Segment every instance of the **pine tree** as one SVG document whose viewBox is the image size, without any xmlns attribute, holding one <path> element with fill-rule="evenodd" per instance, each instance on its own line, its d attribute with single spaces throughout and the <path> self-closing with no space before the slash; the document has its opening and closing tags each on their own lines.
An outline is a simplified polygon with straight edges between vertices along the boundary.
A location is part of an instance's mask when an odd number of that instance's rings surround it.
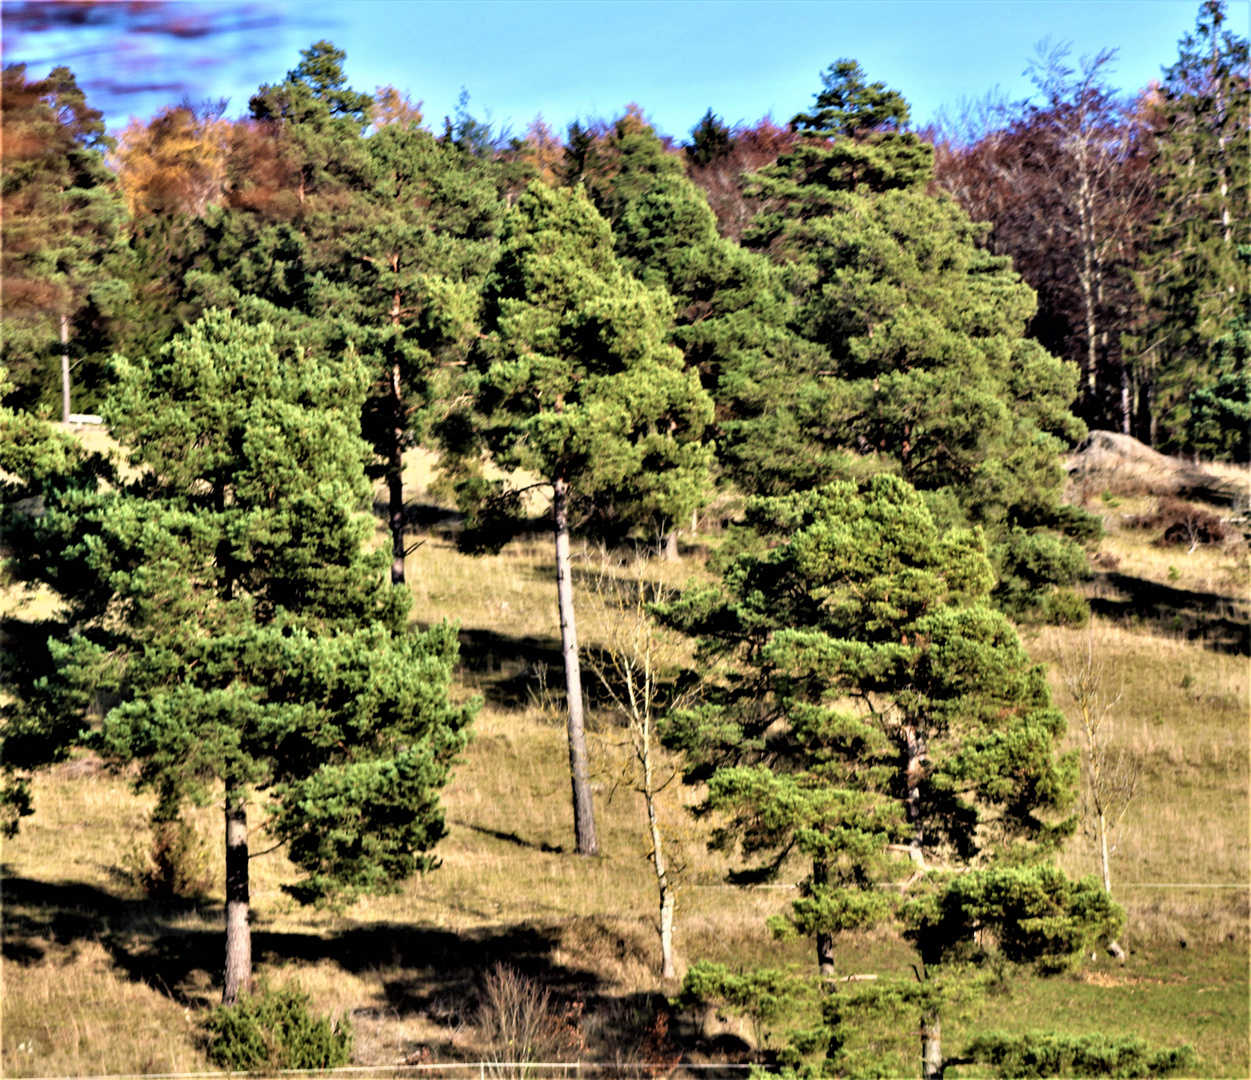
<svg viewBox="0 0 1251 1080">
<path fill-rule="evenodd" d="M 932 149 L 907 129 L 908 106 L 880 83 L 867 84 L 857 64 L 844 60 L 826 72 L 817 110 L 793 121 L 807 141 L 760 175 L 760 189 L 776 208 L 762 215 L 748 241 L 794 260 L 792 281 L 800 299 L 799 329 L 826 350 L 830 373 L 806 387 L 810 404 L 803 420 L 829 443 L 882 457 L 921 490 L 948 490 L 960 500 L 971 521 L 991 524 L 1014 516 L 1043 516 L 1056 505 L 1062 480 L 1057 452 L 1083 429 L 1067 410 L 1075 388 L 1075 373 L 1022 336 L 1035 300 L 1004 259 L 996 259 L 975 246 L 980 230 L 947 199 L 926 193 L 932 174 Z"/>
<path fill-rule="evenodd" d="M 758 190 L 767 205 L 746 241 L 782 259 L 800 306 L 794 323 L 801 334 L 824 351 L 822 368 L 801 377 L 789 392 L 796 424 L 837 463 L 836 451 L 857 455 L 838 470 L 844 475 L 894 471 L 920 490 L 948 524 L 978 524 L 988 530 L 1001 576 L 1025 575 L 1033 581 L 1025 608 L 1051 602 L 1055 589 L 1070 585 L 1081 554 L 1060 536 L 1046 550 L 1072 548 L 1073 558 L 1034 558 L 1015 531 L 1045 529 L 1081 536 L 1095 526 L 1086 516 L 1060 505 L 1064 479 L 1059 453 L 1085 431 L 1068 407 L 1076 393 L 1077 369 L 1053 357 L 1023 333 L 1035 309 L 1034 297 L 1005 260 L 978 247 L 981 230 L 947 196 L 931 194 L 932 148 L 907 130 L 908 108 L 898 94 L 866 79 L 856 63 L 843 60 L 827 71 L 814 113 L 797 116 L 793 123 L 804 138 L 798 148 L 758 175 Z M 804 485 L 808 454 L 791 464 L 779 457 L 776 490 Z"/>
<path fill-rule="evenodd" d="M 988 604 L 994 577 L 978 532 L 938 530 L 921 497 L 897 477 L 880 476 L 859 485 L 843 482 L 800 495 L 752 502 L 747 521 L 756 537 L 726 568 L 721 586 L 695 589 L 664 611 L 665 618 L 702 638 L 698 658 L 705 673 L 724 665 L 707 687 L 708 705 L 675 717 L 666 736 L 690 755 L 689 777 L 708 782 L 707 808 L 724 814 L 720 843 L 758 861 L 740 880 L 776 877 L 788 852 L 801 851 L 812 863 L 788 919 L 775 922 L 775 930 L 815 938 L 819 972 L 834 975 L 838 933 L 893 918 L 921 958 L 919 986 L 878 988 L 920 1012 L 926 1077 L 941 1075 L 941 1011 L 944 998 L 971 980 L 967 964 L 980 958 L 978 930 L 994 927 L 1004 956 L 1012 962 L 1058 964 L 1116 925 L 1116 912 L 1094 880 L 1072 884 L 1048 860 L 1074 823 L 1063 815 L 1072 797 L 1075 763 L 1059 754 L 1064 718 L 1052 705 L 1043 671 L 1030 663 L 1010 623 Z M 826 1042 L 837 1061 L 847 998 L 828 1000 Z"/>
<path fill-rule="evenodd" d="M 680 158 L 669 151 L 637 111 L 628 111 L 596 142 L 582 178 L 597 205 L 613 228 L 615 250 L 631 273 L 650 286 L 667 290 L 676 311 L 671 339 L 682 351 L 688 368 L 696 371 L 717 407 L 716 441 L 719 461 L 729 476 L 749 492 L 776 492 L 776 475 L 786 468 L 793 483 L 815 483 L 828 474 L 831 463 L 796 419 L 792 398 L 795 387 L 820 370 L 824 353 L 789 329 L 795 308 L 778 269 L 759 253 L 746 250 L 719 235 L 716 220 L 702 191 L 684 175 Z"/>
<path fill-rule="evenodd" d="M 689 161 L 697 167 L 704 168 L 728 156 L 733 144 L 733 132 L 713 113 L 711 106 L 691 132 L 691 142 L 684 148 Z"/>
<path fill-rule="evenodd" d="M 1251 294 L 1251 264 L 1239 256 L 1240 247 L 1251 243 L 1251 219 L 1245 210 L 1251 197 L 1251 150 L 1246 135 L 1251 110 L 1248 41 L 1228 29 L 1226 5 L 1220 0 L 1203 0 L 1194 32 L 1181 39 L 1178 60 L 1166 73 L 1159 110 L 1158 150 L 1152 167 L 1160 186 L 1161 213 L 1155 224 L 1139 281 L 1147 307 L 1146 324 L 1134 340 L 1143 367 L 1153 380 L 1152 443 L 1169 450 L 1189 449 L 1186 440 L 1190 393 L 1216 382 L 1222 373 L 1219 340 L 1225 336 Z"/>
<path fill-rule="evenodd" d="M 627 275 L 614 254 L 610 230 L 581 190 L 557 190 L 535 183 L 519 198 L 505 220 L 501 256 L 488 285 L 484 324 L 488 332 L 478 356 L 477 427 L 475 435 L 505 471 L 525 470 L 551 489 L 558 593 L 569 712 L 569 741 L 578 852 L 585 855 L 597 853 L 582 713 L 582 695 L 569 560 L 569 530 L 580 514 L 615 536 L 638 524 L 657 537 L 691 515 L 708 495 L 710 452 L 699 440 L 712 415 L 711 403 L 693 375 L 683 371 L 681 353 L 664 343 L 669 314 L 665 299 Z M 464 479 L 460 491 L 467 507 L 486 490 L 480 476 Z M 505 488 L 497 494 L 516 507 L 517 491 Z"/>
<path fill-rule="evenodd" d="M 446 624 L 419 635 L 404 629 L 405 595 L 386 586 L 380 572 L 385 553 L 366 551 L 373 530 L 359 421 L 366 373 L 350 353 L 335 362 L 278 342 L 272 329 L 213 311 L 150 361 L 118 361 L 118 386 L 106 414 L 137 478 L 114 487 L 65 485 L 48 493 L 46 513 L 27 527 L 25 573 L 56 588 L 71 609 L 71 622 L 50 645 L 53 676 L 42 688 L 45 714 L 55 705 L 72 709 L 81 727 L 93 700 L 108 710 L 93 744 L 113 760 L 140 762 L 139 786 L 154 791 L 167 815 L 185 802 L 225 797 L 227 918 L 224 1000 L 231 1001 L 251 984 L 247 821 L 249 804 L 261 802 L 270 817 L 269 830 L 306 876 L 288 889 L 302 902 L 378 890 L 432 863 L 428 851 L 445 831 L 437 797 L 473 710 L 447 700 L 456 636 Z"/>
<path fill-rule="evenodd" d="M 1194 451 L 1205 457 L 1244 463 L 1251 462 L 1251 293 L 1247 295 L 1246 313 L 1233 320 L 1227 334 L 1213 342 L 1213 354 L 1217 376 L 1216 381 L 1191 392 L 1186 442 Z"/>
<path fill-rule="evenodd" d="M 406 517 L 402 485 L 403 451 L 424 439 L 428 409 L 435 399 L 448 396 L 449 373 L 464 365 L 478 334 L 481 290 L 497 249 L 496 237 L 503 209 L 490 167 L 455 144 L 442 143 L 412 123 L 383 126 L 366 140 L 370 177 L 331 211 L 308 224 L 316 248 L 310 255 L 321 280 L 314 297 L 314 312 L 331 312 L 350 327 L 344 330 L 377 376 L 366 410 L 367 435 L 376 448 L 387 483 L 392 544 L 391 582 L 404 583 Z"/>
<path fill-rule="evenodd" d="M 0 274 L 3 285 L 5 333 L 0 358 L 11 374 L 10 400 L 24 407 L 51 401 L 59 382 L 62 420 L 72 411 L 71 368 L 90 400 L 104 382 L 103 360 L 110 352 L 106 321 L 128 297 L 124 279 L 126 258 L 124 226 L 127 211 L 103 157 L 112 144 L 106 136 L 101 112 L 91 108 L 70 69 L 58 66 L 43 81 L 27 82 L 24 64 L 4 67 L 2 100 L 3 146 L 1 195 L 4 203 Z"/>
<path fill-rule="evenodd" d="M 311 321 L 326 340 L 353 344 L 374 374 L 365 410 L 365 430 L 381 462 L 374 472 L 386 478 L 392 536 L 391 582 L 402 585 L 407 544 L 402 480 L 404 452 L 425 438 L 426 414 L 433 400 L 443 395 L 451 368 L 463 364 L 478 331 L 478 308 L 483 280 L 494 256 L 501 210 L 492 167 L 454 141 L 440 141 L 419 126 L 420 114 L 410 111 L 364 135 L 366 125 L 377 118 L 371 98 L 346 88 L 342 51 L 323 41 L 302 52 L 303 60 L 279 86 L 263 86 L 251 101 L 253 124 L 237 130 L 232 157 L 231 211 L 210 222 L 208 249 L 215 264 L 211 295 L 222 305 L 241 295 L 258 296 L 286 312 L 297 323 Z"/>
</svg>

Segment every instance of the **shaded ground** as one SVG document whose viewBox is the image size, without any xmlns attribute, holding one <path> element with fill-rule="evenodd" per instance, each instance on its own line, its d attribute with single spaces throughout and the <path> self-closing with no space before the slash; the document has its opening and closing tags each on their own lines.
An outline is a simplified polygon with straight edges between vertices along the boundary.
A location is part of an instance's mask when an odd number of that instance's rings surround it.
<svg viewBox="0 0 1251 1080">
<path fill-rule="evenodd" d="M 1128 618 L 1152 624 L 1155 629 L 1184 635 L 1187 639 L 1216 650 L 1251 655 L 1251 623 L 1244 598 L 1214 593 L 1188 591 L 1114 572 L 1100 572 L 1095 575 L 1095 593 L 1113 593 L 1111 597 L 1097 595 L 1089 600 L 1092 613 L 1105 618 L 1122 620 Z"/>
<path fill-rule="evenodd" d="M 185 915 L 186 909 L 170 909 L 145 901 L 129 900 L 92 886 L 74 883 L 51 883 L 6 875 L 3 887 L 4 958 L 19 965 L 40 962 L 50 945 L 71 946 L 82 939 L 102 942 L 116 963 L 130 978 L 142 980 L 186 1003 L 200 996 L 190 990 L 201 983 L 196 972 L 217 972 L 223 961 L 224 929 L 176 926 L 174 916 Z M 326 936 L 309 933 L 282 933 L 253 929 L 253 959 L 263 964 L 330 961 L 354 975 L 380 965 L 417 969 L 436 992 L 470 988 L 491 963 L 506 963 L 531 978 L 566 992 L 592 992 L 600 982 L 595 974 L 554 964 L 550 957 L 559 940 L 558 929 L 526 924 L 457 932 L 410 924 L 374 924 Z M 400 980 L 387 988 L 393 1004 L 418 1011 L 428 1002 Z M 206 919 L 220 918 L 220 904 L 200 909 Z"/>
<path fill-rule="evenodd" d="M 619 1056 L 623 1046 L 637 1052 L 657 1014 L 671 1012 L 662 994 L 612 994 L 594 972 L 558 962 L 562 931 L 560 925 L 518 924 L 459 931 L 401 923 L 376 923 L 327 934 L 252 930 L 254 962 L 272 967 L 327 962 L 352 975 L 382 970 L 383 1009 L 395 1016 L 422 1016 L 452 1033 L 473 1024 L 482 996 L 483 976 L 498 964 L 507 965 L 550 993 L 556 1011 L 571 1007 L 598 1036 L 586 1049 L 591 1059 Z M 225 932 L 210 924 L 221 918 L 221 905 L 204 905 L 199 920 L 188 918 L 188 907 L 170 909 L 79 883 L 54 883 L 6 875 L 3 884 L 4 962 L 25 967 L 40 964 L 86 941 L 99 942 L 124 977 L 142 982 L 185 1007 L 197 1008 L 218 999 Z M 676 1020 L 669 1034 L 675 1052 L 743 1060 L 749 1049 L 741 1039 L 722 1033 L 706 1038 L 698 1024 Z M 453 1060 L 465 1051 L 450 1040 L 427 1047 L 442 1060 Z M 609 925 L 588 927 L 609 942 L 616 934 Z M 501 834 L 500 838 L 526 845 L 522 838 Z"/>
</svg>

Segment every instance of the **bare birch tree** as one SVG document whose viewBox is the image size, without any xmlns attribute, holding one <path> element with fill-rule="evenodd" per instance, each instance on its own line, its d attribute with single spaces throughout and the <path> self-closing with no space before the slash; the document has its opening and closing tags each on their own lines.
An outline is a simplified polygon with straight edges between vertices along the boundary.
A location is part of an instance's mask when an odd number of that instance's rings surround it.
<svg viewBox="0 0 1251 1080">
<path fill-rule="evenodd" d="M 658 889 L 662 979 L 676 979 L 673 940 L 676 893 L 659 817 L 658 794 L 677 776 L 677 770 L 665 768 L 655 726 L 667 710 L 680 703 L 683 696 L 672 681 L 680 659 L 677 638 L 656 623 L 648 604 L 667 598 L 664 586 L 649 585 L 644 576 L 646 561 L 642 556 L 630 566 L 603 553 L 598 568 L 593 570 L 594 591 L 603 604 L 591 629 L 597 643 L 584 651 L 589 669 L 594 673 L 628 730 L 633 759 L 631 786 L 643 796 L 647 815 L 651 862 Z M 632 577 L 619 576 L 622 570 L 630 570 Z"/>
<path fill-rule="evenodd" d="M 1104 663 L 1096 654 L 1093 635 L 1088 632 L 1083 646 L 1075 652 L 1061 653 L 1061 671 L 1067 691 L 1078 712 L 1083 762 L 1081 796 L 1083 829 L 1098 857 L 1104 889 L 1110 895 L 1112 891 L 1110 860 L 1118 847 L 1126 814 L 1139 789 L 1141 768 L 1131 754 L 1116 742 L 1111 713 L 1123 698 L 1123 688 L 1112 697 L 1106 686 L 1107 675 Z M 1123 961 L 1124 952 L 1115 940 L 1107 946 L 1112 954 Z"/>
</svg>

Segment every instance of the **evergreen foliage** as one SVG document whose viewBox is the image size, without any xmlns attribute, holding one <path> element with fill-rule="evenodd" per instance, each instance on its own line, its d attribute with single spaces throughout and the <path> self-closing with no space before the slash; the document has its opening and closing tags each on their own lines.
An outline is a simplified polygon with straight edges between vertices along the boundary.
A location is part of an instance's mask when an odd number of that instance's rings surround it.
<svg viewBox="0 0 1251 1080">
<path fill-rule="evenodd" d="M 247 811 L 256 805 L 301 876 L 283 887 L 302 903 L 338 903 L 433 867 L 445 826 L 439 799 L 475 708 L 449 702 L 455 629 L 409 630 L 405 572 L 404 452 L 438 438 L 465 517 L 464 549 L 495 550 L 526 523 L 529 489 L 551 490 L 578 852 L 596 854 L 569 555 L 570 526 L 611 542 L 669 537 L 710 499 L 714 466 L 753 498 L 711 586 L 696 586 L 655 613 L 695 637 L 704 698 L 665 719 L 664 736 L 706 788 L 716 847 L 743 855 L 736 882 L 774 880 L 796 853 L 807 871 L 775 934 L 815 939 L 820 980 L 696 962 L 682 997 L 746 1013 L 761 1044 L 780 1015 L 816 1003 L 822 1016 L 779 1060 L 824 1052 L 827 1073 L 873 1071 L 856 1045 L 858 1017 L 874 1009 L 921 1033 L 925 1076 L 942 1076 L 942 1013 L 1011 968 L 1056 973 L 1118 929 L 1121 913 L 1093 879 L 1070 881 L 1050 860 L 1070 831 L 1075 760 L 1058 752 L 1065 725 L 1008 619 L 1082 623 L 1090 611 L 1068 588 L 1087 571 L 1079 542 L 1098 537 L 1096 518 L 1062 503 L 1061 451 L 1085 432 L 1070 410 L 1079 373 L 1043 348 L 1035 299 L 980 225 L 933 188 L 933 150 L 910 128 L 907 102 L 842 59 L 788 134 L 762 121 L 749 160 L 773 162 L 742 187 L 745 137 L 707 111 L 683 155 L 632 106 L 613 124 L 573 125 L 564 150 L 541 121 L 510 143 L 460 101 L 438 138 L 394 87 L 363 95 L 346 85 L 343 51 L 321 40 L 280 83 L 260 86 L 243 121 L 187 104 L 131 126 L 117 155 L 67 67 L 30 83 L 21 64 L 3 71 L 3 300 L 0 481 L 6 586 L 48 589 L 60 605 L 0 660 L 0 826 L 10 836 L 31 808 L 30 776 L 85 745 L 137 769 L 137 786 L 155 793 L 153 865 L 141 871 L 153 894 L 195 892 L 193 838 L 179 811 L 225 797 L 228 1002 L 210 1021 L 210 1056 L 227 1069 L 325 1068 L 348 1060 L 351 1032 L 312 1017 L 298 989 L 250 995 Z M 1136 277 L 1147 316 L 1125 339 L 1168 448 L 1249 460 L 1247 41 L 1230 32 L 1223 0 L 1207 0 L 1162 88 L 1139 112 L 1156 116 L 1160 209 Z M 1156 1053 L 1137 1040 L 1033 1034 L 976 1038 L 966 1054 L 1009 1075 L 1153 1075 L 1194 1067 L 1189 1046 Z M 890 925 L 916 950 L 916 981 L 834 987 L 839 934 Z M 38 417 L 51 403 L 64 325 L 83 405 L 100 401 L 123 458 L 94 455 Z M 1088 389 L 1113 362 L 1131 370 L 1087 305 Z M 374 551 L 371 477 L 388 480 L 391 549 Z M 738 224 L 723 228 L 690 176 L 717 172 Z M 1072 119 L 1059 67 L 1051 70 L 1049 123 Z M 1093 77 L 1087 80 L 1111 126 L 1129 121 Z M 1130 311 L 1110 271 L 1099 315 Z"/>
<path fill-rule="evenodd" d="M 1203 0 L 1194 32 L 1181 39 L 1178 61 L 1167 70 L 1161 90 L 1156 156 L 1152 166 L 1160 186 L 1161 213 L 1153 225 L 1150 248 L 1138 277 L 1147 307 L 1146 326 L 1133 338 L 1143 366 L 1154 374 L 1155 396 L 1153 415 L 1159 427 L 1153 442 L 1168 450 L 1186 450 L 1191 393 L 1216 383 L 1227 371 L 1220 343 L 1251 295 L 1251 263 L 1240 255 L 1240 249 L 1251 242 L 1251 219 L 1245 211 L 1251 196 L 1251 149 L 1246 136 L 1251 107 L 1248 41 L 1231 30 L 1224 0 Z"/>
<path fill-rule="evenodd" d="M 691 132 L 691 141 L 685 148 L 686 154 L 691 163 L 699 167 L 705 167 L 728 155 L 733 144 L 733 133 L 710 108 Z"/>
<path fill-rule="evenodd" d="M 54 587 L 69 607 L 65 624 L 49 638 L 45 677 L 26 683 L 23 707 L 35 732 L 52 741 L 89 724 L 92 709 L 106 714 L 91 743 L 114 760 L 140 762 L 139 786 L 155 791 L 168 817 L 185 801 L 205 802 L 224 783 L 228 818 L 262 793 L 269 806 L 271 831 L 306 877 L 289 890 L 306 902 L 379 889 L 434 862 L 428 852 L 445 831 L 438 796 L 474 708 L 451 706 L 446 695 L 457 641 L 445 623 L 419 635 L 405 630 L 406 595 L 383 587 L 380 553 L 365 550 L 373 530 L 359 421 L 366 374 L 351 353 L 334 362 L 293 349 L 280 353 L 272 329 L 211 312 L 152 360 L 118 361 L 118 386 L 106 412 L 113 432 L 128 449 L 133 479 L 99 487 L 62 476 L 44 486 L 45 513 L 27 521 L 14 565 L 19 576 Z"/>
<path fill-rule="evenodd" d="M 405 549 L 402 473 L 404 451 L 425 439 L 431 405 L 454 396 L 451 388 L 479 333 L 479 309 L 485 277 L 494 259 L 502 209 L 490 167 L 455 143 L 441 142 L 412 123 L 383 126 L 366 140 L 370 179 L 308 229 L 318 240 L 316 260 L 321 281 L 310 311 L 335 313 L 342 329 L 361 353 L 376 378 L 365 411 L 366 433 L 384 464 L 380 470 L 388 481 L 393 554 L 392 581 L 402 581 Z"/>
<path fill-rule="evenodd" d="M 279 87 L 262 87 L 251 103 L 259 130 L 242 129 L 237 142 L 231 212 L 217 217 L 209 243 L 216 270 L 213 294 L 221 304 L 254 295 L 290 313 L 297 323 L 312 320 L 328 342 L 352 343 L 372 374 L 364 416 L 366 434 L 381 462 L 374 471 L 388 480 L 393 545 L 392 581 L 402 582 L 406 547 L 402 475 L 404 451 L 425 439 L 429 408 L 435 400 L 451 397 L 452 372 L 462 365 L 479 332 L 478 311 L 485 276 L 493 260 L 502 207 L 496 191 L 494 168 L 459 140 L 439 140 L 419 126 L 419 114 L 377 127 L 365 138 L 372 100 L 345 87 L 342 51 L 323 41 L 302 52 L 304 60 Z M 248 152 L 258 132 L 268 138 Z M 278 159 L 267 162 L 261 148 Z"/>
<path fill-rule="evenodd" d="M 352 1028 L 346 1016 L 334 1023 L 327 1017 L 315 1017 L 309 1012 L 309 996 L 293 986 L 243 996 L 235 1005 L 217 1007 L 206 1021 L 207 1053 L 213 1065 L 235 1072 L 277 1072 L 281 1070 L 317 1070 L 341 1067 L 350 1063 L 353 1040 Z"/>
<path fill-rule="evenodd" d="M 127 300 L 125 230 L 126 208 L 103 154 L 113 145 L 106 136 L 101 112 L 90 108 L 70 69 L 58 66 L 43 80 L 27 82 L 25 64 L 4 67 L 2 100 L 3 148 L 1 195 L 4 205 L 0 268 L 4 299 L 4 332 L 0 355 L 12 381 L 6 393 L 11 403 L 23 408 L 51 407 L 62 387 L 58 359 L 64 351 L 74 358 L 74 380 L 81 390 L 77 405 L 94 404 L 104 381 L 104 363 L 110 347 L 110 319 Z M 67 320 L 68 349 L 61 346 L 61 318 Z"/>
<path fill-rule="evenodd" d="M 800 425 L 829 444 L 876 456 L 921 490 L 954 494 L 968 521 L 998 529 L 1005 523 L 1045 521 L 1058 505 L 1062 479 L 1056 455 L 1084 431 L 1067 407 L 1076 392 L 1075 372 L 1023 336 L 1035 301 L 1004 259 L 995 259 L 976 245 L 981 232 L 950 200 L 926 192 L 932 175 L 931 148 L 906 129 L 908 110 L 896 93 L 866 81 L 856 64 L 842 61 L 826 73 L 816 112 L 793 121 L 807 137 L 796 150 L 759 174 L 759 188 L 775 208 L 761 215 L 748 241 L 792 262 L 790 278 L 801 303 L 796 322 L 805 336 L 826 350 L 826 372 L 802 383 Z"/>
<path fill-rule="evenodd" d="M 696 372 L 716 405 L 716 439 L 719 462 L 734 480 L 751 492 L 778 493 L 777 475 L 785 471 L 794 483 L 811 485 L 829 474 L 830 462 L 800 425 L 787 404 L 798 380 L 820 368 L 822 353 L 789 329 L 794 310 L 779 271 L 764 257 L 721 237 L 705 195 L 684 175 L 679 157 L 672 155 L 637 111 L 629 111 L 586 151 L 580 176 L 613 229 L 615 250 L 631 273 L 651 287 L 668 291 L 676 313 L 670 340 L 682 350 L 687 368 Z"/>
<path fill-rule="evenodd" d="M 1153 1051 L 1141 1038 L 1098 1035 L 1082 1036 L 1061 1035 L 1047 1030 L 1014 1035 L 992 1032 L 978 1036 L 966 1048 L 965 1057 L 994 1067 L 998 1076 L 1010 1079 L 1061 1076 L 1086 1077 L 1106 1076 L 1118 1078 L 1159 1077 L 1194 1071 L 1199 1059 L 1189 1044 L 1169 1050 Z"/>
<path fill-rule="evenodd" d="M 689 517 L 708 497 L 711 448 L 700 441 L 712 415 L 712 404 L 693 373 L 684 371 L 680 352 L 664 342 L 671 311 L 665 297 L 628 276 L 614 253 L 609 227 L 580 189 L 551 189 L 535 181 L 516 202 L 504 222 L 500 259 L 488 283 L 485 305 L 486 336 L 478 353 L 475 413 L 447 431 L 463 465 L 457 493 L 469 516 L 461 542 L 472 550 L 501 545 L 507 537 L 499 524 L 522 509 L 520 490 L 508 481 L 487 482 L 473 454 L 484 446 L 503 470 L 526 472 L 551 489 L 559 611 L 569 713 L 568 730 L 577 848 L 582 855 L 597 855 L 569 556 L 569 516 L 580 515 L 584 526 L 619 541 L 635 526 L 658 538 Z"/>
<path fill-rule="evenodd" d="M 898 94 L 866 79 L 856 63 L 842 60 L 825 72 L 815 111 L 793 119 L 802 143 L 757 175 L 757 190 L 767 205 L 744 242 L 769 251 L 783 263 L 798 305 L 793 325 L 822 352 L 820 366 L 789 373 L 789 387 L 770 423 L 789 413 L 791 426 L 825 449 L 824 475 L 855 476 L 874 471 L 894 471 L 926 494 L 934 511 L 951 524 L 984 526 L 1003 575 L 1019 576 L 1029 563 L 1011 559 L 1015 547 L 1005 539 L 1013 528 L 1081 532 L 1081 524 L 1060 508 L 1064 478 L 1058 454 L 1085 432 L 1070 410 L 1078 373 L 1024 335 L 1036 301 L 1005 258 L 995 258 L 978 245 L 983 232 L 946 196 L 931 194 L 932 148 L 907 129 L 908 109 Z M 1049 573 L 1028 582 L 1035 607 L 1075 582 L 1083 560 L 1075 547 L 1068 559 L 1049 561 Z M 774 491 L 810 485 L 813 453 L 775 457 Z"/>
<path fill-rule="evenodd" d="M 788 920 L 774 923 L 775 932 L 815 937 L 821 974 L 834 975 L 836 934 L 894 917 L 919 954 L 921 981 L 916 988 L 878 987 L 873 994 L 899 997 L 922 1011 L 922 1026 L 936 1035 L 942 1002 L 969 983 L 969 971 L 986 957 L 990 939 L 1006 961 L 1056 968 L 1117 927 L 1118 911 L 1093 879 L 1071 882 L 1047 860 L 1075 825 L 1070 815 L 1075 761 L 1058 753 L 1065 720 L 1052 705 L 1041 668 L 1032 666 L 1006 618 L 988 605 L 994 578 L 979 532 L 938 530 L 919 495 L 896 477 L 880 476 L 858 486 L 845 482 L 800 495 L 751 503 L 747 520 L 759 539 L 726 566 L 722 586 L 692 589 L 662 614 L 701 640 L 697 657 L 706 670 L 718 659 L 723 665 L 703 707 L 675 715 L 666 735 L 689 756 L 689 778 L 708 782 L 707 811 L 718 811 L 725 823 L 713 841 L 754 859 L 742 882 L 773 878 L 792 850 L 812 861 Z M 832 1031 L 828 1043 L 836 1056 L 841 1038 Z"/>
<path fill-rule="evenodd" d="M 1243 312 L 1231 321 L 1226 334 L 1212 342 L 1212 366 L 1208 376 L 1216 375 L 1215 381 L 1191 391 L 1186 439 L 1192 450 L 1206 457 L 1243 463 L 1251 462 L 1251 306 L 1251 290 L 1244 297 Z M 1240 254 L 1243 262 L 1251 266 L 1251 245 L 1244 245 Z"/>
<path fill-rule="evenodd" d="M 656 537 L 686 518 L 707 499 L 710 449 L 700 441 L 713 409 L 693 373 L 684 372 L 680 353 L 664 342 L 671 312 L 664 296 L 632 279 L 614 253 L 609 227 L 580 190 L 555 190 L 533 183 L 505 218 L 501 256 L 487 287 L 484 323 L 488 333 L 479 350 L 477 404 L 482 418 L 476 433 L 503 469 L 527 471 L 549 484 L 561 479 L 569 484 L 571 505 L 593 527 L 618 538 L 639 524 Z M 469 498 L 473 486 L 465 483 L 460 490 Z"/>
</svg>

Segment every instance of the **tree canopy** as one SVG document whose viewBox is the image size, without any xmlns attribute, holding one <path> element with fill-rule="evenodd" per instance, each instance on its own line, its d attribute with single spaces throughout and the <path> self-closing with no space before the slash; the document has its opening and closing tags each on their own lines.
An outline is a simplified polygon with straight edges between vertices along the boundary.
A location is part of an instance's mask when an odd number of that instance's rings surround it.
<svg viewBox="0 0 1251 1080">
<path fill-rule="evenodd" d="M 1048 861 L 1075 823 L 1066 813 L 1076 775 L 1074 761 L 1059 752 L 1065 719 L 1052 704 L 1042 668 L 1030 664 L 1014 629 L 989 603 L 994 576 L 979 532 L 939 530 L 918 494 L 897 477 L 881 476 L 858 485 L 844 482 L 798 495 L 752 502 L 747 520 L 755 536 L 747 550 L 726 564 L 721 585 L 692 589 L 662 612 L 666 619 L 701 639 L 697 658 L 706 672 L 721 664 L 703 706 L 673 716 L 666 737 L 689 756 L 688 778 L 707 782 L 706 809 L 720 812 L 724 824 L 714 839 L 755 863 L 737 876 L 743 883 L 776 878 L 788 853 L 798 852 L 812 863 L 788 919 L 774 922 L 775 931 L 815 937 L 820 974 L 835 975 L 837 934 L 894 918 L 921 958 L 919 988 L 879 987 L 920 1008 L 923 1040 L 939 1040 L 942 1001 L 966 980 L 982 951 L 977 931 L 994 925 L 1003 956 L 1016 963 L 1064 964 L 1092 940 L 1115 931 L 1118 915 L 1096 881 L 1071 882 Z M 835 1059 L 847 1034 L 832 1013 L 823 1039 Z"/>
<path fill-rule="evenodd" d="M 153 358 L 118 361 L 118 382 L 106 413 L 136 478 L 114 485 L 44 484 L 45 514 L 25 523 L 19 567 L 58 590 L 69 607 L 64 625 L 48 636 L 51 674 L 20 689 L 31 722 L 67 709 L 86 728 L 92 707 L 104 711 L 103 726 L 89 741 L 113 760 L 140 762 L 138 785 L 158 795 L 158 815 L 175 816 L 184 801 L 206 802 L 224 784 L 227 828 L 227 1001 L 250 985 L 246 811 L 254 799 L 270 807 L 271 830 L 306 876 L 289 890 L 303 901 L 376 890 L 433 863 L 427 853 L 444 832 L 438 796 L 474 708 L 449 704 L 448 685 L 457 642 L 446 624 L 419 635 L 404 628 L 407 596 L 385 587 L 379 570 L 386 553 L 369 552 L 367 452 L 359 427 L 366 373 L 352 354 L 333 360 L 278 342 L 272 328 L 212 311 Z"/>
</svg>

